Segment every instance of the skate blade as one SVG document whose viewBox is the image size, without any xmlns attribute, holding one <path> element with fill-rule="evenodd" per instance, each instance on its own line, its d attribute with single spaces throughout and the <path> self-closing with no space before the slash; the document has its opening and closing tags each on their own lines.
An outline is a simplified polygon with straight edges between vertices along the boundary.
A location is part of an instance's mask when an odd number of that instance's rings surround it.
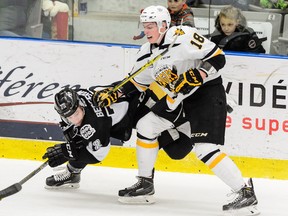
<svg viewBox="0 0 288 216">
<path fill-rule="evenodd" d="M 232 210 L 224 211 L 224 215 L 227 216 L 253 216 L 260 215 L 260 211 L 257 209 L 257 205 L 252 205 L 254 206 L 251 206 L 235 210 Z"/>
<path fill-rule="evenodd" d="M 69 189 L 76 189 L 80 187 L 80 184 L 78 183 L 67 183 L 69 184 L 64 184 L 60 186 L 51 186 L 45 185 L 45 189 L 52 190 L 59 190 L 64 189 L 62 190 Z"/>
<path fill-rule="evenodd" d="M 152 204 L 156 202 L 156 200 L 154 196 L 152 195 L 144 195 L 146 196 L 142 196 L 126 197 L 119 197 L 118 200 L 120 203 L 129 204 L 144 204 L 144 205 L 148 204 Z"/>
</svg>

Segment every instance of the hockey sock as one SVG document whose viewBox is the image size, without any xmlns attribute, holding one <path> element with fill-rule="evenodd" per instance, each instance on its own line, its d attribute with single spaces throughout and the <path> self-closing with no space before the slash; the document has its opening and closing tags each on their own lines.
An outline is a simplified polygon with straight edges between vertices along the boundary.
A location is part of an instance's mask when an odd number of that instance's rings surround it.
<svg viewBox="0 0 288 216">
<path fill-rule="evenodd" d="M 241 173 L 239 169 L 235 164 L 226 154 L 220 152 L 215 156 L 217 157 L 208 164 L 209 168 L 213 171 L 215 175 L 219 178 L 225 183 L 234 191 L 239 191 L 242 187 L 246 186 Z"/>
<path fill-rule="evenodd" d="M 138 165 L 138 175 L 144 177 L 152 177 L 152 173 L 159 149 L 159 145 L 157 141 L 158 140 L 150 141 L 149 141 L 141 139 L 138 138 L 136 142 L 137 159 Z"/>
<path fill-rule="evenodd" d="M 241 173 L 239 169 L 231 159 L 224 153 L 218 148 L 216 144 L 208 143 L 196 143 L 195 146 L 195 152 L 198 158 L 208 166 L 214 173 L 214 174 L 230 187 L 233 191 L 237 191 L 241 189 L 245 184 Z"/>
</svg>

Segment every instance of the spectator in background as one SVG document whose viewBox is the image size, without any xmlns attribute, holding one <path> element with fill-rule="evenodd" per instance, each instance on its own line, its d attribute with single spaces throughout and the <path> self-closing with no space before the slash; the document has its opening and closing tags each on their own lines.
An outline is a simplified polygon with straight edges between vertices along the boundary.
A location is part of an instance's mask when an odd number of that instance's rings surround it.
<svg viewBox="0 0 288 216">
<path fill-rule="evenodd" d="M 69 11 L 69 7 L 65 0 L 60 0 L 58 1 L 54 0 L 43 0 L 42 9 L 43 10 L 42 17 L 42 21 L 44 25 L 43 38 L 52 39 L 64 40 L 68 40 L 68 27 Z"/>
<path fill-rule="evenodd" d="M 170 14 L 171 18 L 171 22 L 170 27 L 180 25 L 183 18 L 183 25 L 192 26 L 190 27 L 195 27 L 194 19 L 194 15 L 192 9 L 186 4 L 186 0 L 168 0 L 167 2 L 168 6 L 168 10 Z"/>
<path fill-rule="evenodd" d="M 240 51 L 260 53 L 265 53 L 265 50 L 262 45 L 262 42 L 268 38 L 261 38 L 260 40 L 255 32 L 252 28 L 247 27 L 247 22 L 245 17 L 242 13 L 240 9 L 232 6 L 228 6 L 223 8 L 222 8 L 219 14 L 216 18 L 215 23 L 215 31 L 211 35 L 211 40 L 218 45 L 221 49 L 231 51 Z"/>
<path fill-rule="evenodd" d="M 194 19 L 194 15 L 192 9 L 186 4 L 186 0 L 167 0 L 168 10 L 170 14 L 171 18 L 171 23 L 170 27 L 180 25 L 183 18 L 183 25 L 192 26 L 190 27 L 195 27 Z M 141 39 L 145 36 L 143 31 L 139 34 L 141 35 L 135 36 L 134 35 L 133 40 L 137 40 Z"/>
<path fill-rule="evenodd" d="M 29 4 L 29 0 L 1 0 L 0 3 L 0 36 L 12 36 L 16 37 L 23 36 L 25 33 Z"/>
</svg>

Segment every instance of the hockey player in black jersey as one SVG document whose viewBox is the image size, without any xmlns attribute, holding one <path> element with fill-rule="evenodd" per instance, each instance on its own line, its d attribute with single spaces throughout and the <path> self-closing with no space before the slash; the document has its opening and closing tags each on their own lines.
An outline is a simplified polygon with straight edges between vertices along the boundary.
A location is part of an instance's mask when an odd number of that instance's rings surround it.
<svg viewBox="0 0 288 216">
<path fill-rule="evenodd" d="M 169 28 L 171 19 L 169 13 L 164 6 L 151 6 L 144 9 L 140 16 L 140 21 L 143 25 L 145 34 L 148 42 L 142 45 L 136 56 L 136 61 L 132 70 L 132 74 L 149 61 L 155 58 L 173 42 L 176 36 L 176 41 L 169 51 L 144 71 L 134 77 L 130 82 L 126 82 L 120 91 L 126 95 L 132 88 L 148 92 L 148 98 L 145 104 L 150 111 L 137 121 L 137 137 L 136 146 L 138 166 L 138 183 L 119 191 L 119 202 L 133 202 L 138 197 L 144 197 L 144 203 L 149 202 L 149 198 L 154 192 L 153 180 L 155 163 L 159 149 L 159 136 L 164 131 L 178 126 L 183 116 L 188 119 L 191 125 L 191 140 L 195 144 L 194 151 L 197 157 L 211 169 L 214 173 L 218 177 L 231 188 L 236 197 L 233 201 L 223 206 L 223 211 L 238 210 L 247 210 L 247 214 L 255 214 L 258 201 L 255 195 L 252 180 L 246 184 L 239 169 L 235 164 L 218 146 L 224 145 L 225 129 L 227 111 L 225 90 L 222 84 L 221 71 L 226 62 L 224 53 L 217 45 L 201 35 L 196 28 L 186 26 Z M 95 95 L 94 102 L 102 105 L 102 100 L 106 100 L 107 96 L 103 97 Z M 117 98 L 112 97 L 111 101 L 117 101 Z"/>
<path fill-rule="evenodd" d="M 129 140 L 131 136 L 132 130 L 139 118 L 146 112 L 144 106 L 139 105 L 139 94 L 136 92 L 132 97 L 126 96 L 118 99 L 116 103 L 110 104 L 117 95 L 112 95 L 104 101 L 105 107 L 100 107 L 92 105 L 92 96 L 93 92 L 84 89 L 74 90 L 66 88 L 55 95 L 55 108 L 61 118 L 60 126 L 62 130 L 67 142 L 47 148 L 46 152 L 43 157 L 44 159 L 48 158 L 50 167 L 56 167 L 68 161 L 67 165 L 64 171 L 51 176 L 46 179 L 46 189 L 63 188 L 79 188 L 80 174 L 87 164 L 95 164 L 101 162 L 108 154 L 110 147 L 110 137 L 125 141 Z M 184 157 L 191 151 L 192 147 L 189 137 L 184 134 L 173 129 L 162 133 L 160 140 L 160 146 L 172 159 L 180 159 Z M 177 147 L 177 141 L 182 143 L 181 148 Z M 100 94 L 103 94 L 105 91 L 96 91 Z M 179 149 L 176 153 L 174 148 Z M 165 145 L 169 143 L 169 147 Z"/>
<path fill-rule="evenodd" d="M 56 167 L 68 161 L 66 168 L 63 172 L 58 173 L 46 179 L 46 188 L 72 187 L 76 188 L 79 187 L 80 178 L 80 174 L 87 164 L 96 164 L 103 160 L 108 154 L 110 147 L 110 137 L 112 137 L 125 141 L 130 138 L 132 130 L 132 120 L 129 119 L 134 114 L 132 107 L 136 107 L 135 102 L 119 101 L 109 107 L 104 108 L 96 107 L 91 102 L 92 92 L 83 89 L 77 90 L 73 90 L 69 88 L 65 88 L 55 95 L 55 108 L 61 118 L 60 126 L 62 130 L 67 142 L 47 148 L 46 152 L 43 158 L 48 158 L 50 167 Z"/>
</svg>

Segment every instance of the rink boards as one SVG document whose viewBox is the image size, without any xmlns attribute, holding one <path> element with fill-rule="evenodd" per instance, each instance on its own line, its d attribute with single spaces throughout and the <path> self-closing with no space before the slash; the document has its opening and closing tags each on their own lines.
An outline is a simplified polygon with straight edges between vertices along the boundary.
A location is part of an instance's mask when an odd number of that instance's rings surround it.
<svg viewBox="0 0 288 216">
<path fill-rule="evenodd" d="M 59 119 L 53 107 L 53 95 L 62 88 L 66 86 L 74 86 L 86 88 L 101 84 L 107 84 L 122 79 L 131 70 L 138 47 L 125 45 L 93 43 L 76 43 L 36 40 L 2 39 L 0 41 L 0 50 L 6 50 L 0 53 L 0 92 L 1 96 L 0 111 L 0 147 L 1 157 L 40 160 L 47 146 L 63 141 L 62 134 L 57 125 Z M 224 83 L 228 96 L 234 107 L 234 111 L 228 114 L 226 128 L 226 143 L 223 150 L 228 153 L 239 166 L 245 176 L 284 179 L 288 179 L 288 147 L 287 142 L 288 124 L 287 101 L 288 57 L 261 55 L 252 55 L 241 53 L 227 53 L 227 66 L 222 70 Z M 113 147 L 107 158 L 103 161 L 102 165 L 106 166 L 136 168 L 135 142 L 133 136 L 132 140 L 122 145 L 118 140 L 112 140 Z M 160 170 L 197 173 L 211 173 L 204 165 L 195 158 L 193 152 L 186 158 L 180 161 L 171 161 L 164 153 L 160 152 L 156 168 Z M 193 134 L 193 136 L 201 136 L 201 134 Z"/>
<path fill-rule="evenodd" d="M 234 156 L 230 156 L 240 169 L 244 177 L 253 177 L 277 179 L 288 179 L 287 168 L 288 164 L 287 160 L 270 159 L 246 157 Z M 42 160 L 42 156 L 45 152 L 46 148 L 53 145 L 58 142 L 45 141 L 19 140 L 8 138 L 0 138 L 0 147 L 1 157 L 7 158 L 35 160 Z M 212 172 L 200 161 L 196 158 L 194 153 L 192 152 L 182 160 L 172 160 L 160 149 L 155 168 L 162 171 L 202 174 L 212 174 Z M 137 169 L 136 154 L 136 149 L 132 147 L 112 146 L 110 151 L 106 159 L 97 165 L 102 166 Z"/>
</svg>

